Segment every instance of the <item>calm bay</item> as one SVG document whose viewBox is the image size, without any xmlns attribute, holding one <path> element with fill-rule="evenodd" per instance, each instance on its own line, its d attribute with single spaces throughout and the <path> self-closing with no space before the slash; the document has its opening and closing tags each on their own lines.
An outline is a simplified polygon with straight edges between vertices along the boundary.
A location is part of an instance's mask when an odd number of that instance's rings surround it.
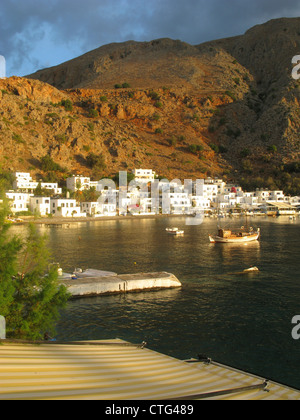
<svg viewBox="0 0 300 420">
<path fill-rule="evenodd" d="M 174 273 L 182 283 L 182 289 L 105 296 L 70 301 L 57 326 L 57 339 L 66 341 L 73 340 L 95 340 L 119 338 L 136 343 L 147 342 L 149 348 L 184 360 L 202 353 L 216 361 L 300 389 L 300 341 L 292 338 L 292 318 L 300 313 L 299 245 L 300 219 L 292 220 L 282 216 L 278 218 L 257 217 L 249 219 L 252 226 L 261 228 L 261 241 L 242 245 L 228 244 L 209 244 L 208 234 L 216 232 L 218 220 L 207 218 L 201 225 L 187 226 L 185 217 L 171 218 L 164 217 L 144 219 L 130 218 L 73 224 L 66 228 L 39 226 L 40 232 L 47 233 L 54 261 L 59 263 L 65 272 L 73 272 L 75 268 L 91 268 L 117 272 L 119 274 L 164 271 Z M 238 228 L 247 222 L 243 219 L 226 219 L 220 222 L 223 227 Z M 165 228 L 176 226 L 186 231 L 183 237 L 174 237 L 166 233 Z M 256 274 L 238 274 L 250 266 L 257 266 L 260 271 Z M 16 226 L 11 229 L 19 234 L 25 227 Z"/>
</svg>

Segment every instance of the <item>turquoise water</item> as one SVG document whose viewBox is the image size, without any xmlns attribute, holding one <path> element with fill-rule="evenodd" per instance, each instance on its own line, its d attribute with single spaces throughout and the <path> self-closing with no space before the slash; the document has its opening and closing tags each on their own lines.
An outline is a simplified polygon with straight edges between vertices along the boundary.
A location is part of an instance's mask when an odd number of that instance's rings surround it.
<svg viewBox="0 0 300 420">
<path fill-rule="evenodd" d="M 223 244 L 209 244 L 208 234 L 216 232 L 216 219 L 206 219 L 200 226 L 185 226 L 185 218 L 129 219 L 92 223 L 83 223 L 68 229 L 40 228 L 48 233 L 54 260 L 59 262 L 65 271 L 73 271 L 75 267 L 109 270 L 120 274 L 141 272 L 167 271 L 176 275 L 183 285 L 182 289 L 81 299 L 70 302 L 57 327 L 57 338 L 63 340 L 78 340 L 119 338 L 137 343 L 147 341 L 149 348 L 182 359 L 204 354 L 217 361 L 300 389 L 300 341 L 293 340 L 291 333 L 293 326 L 291 321 L 294 316 L 300 314 L 299 242 L 300 222 L 281 217 L 276 219 L 264 218 L 252 218 L 253 227 L 261 227 L 262 235 L 261 241 L 245 245 Z M 166 234 L 165 228 L 175 225 L 185 230 L 184 237 L 176 237 Z M 260 274 L 242 275 L 237 273 L 251 266 L 258 266 Z M 223 225 L 240 227 L 246 221 L 226 219 Z"/>
</svg>

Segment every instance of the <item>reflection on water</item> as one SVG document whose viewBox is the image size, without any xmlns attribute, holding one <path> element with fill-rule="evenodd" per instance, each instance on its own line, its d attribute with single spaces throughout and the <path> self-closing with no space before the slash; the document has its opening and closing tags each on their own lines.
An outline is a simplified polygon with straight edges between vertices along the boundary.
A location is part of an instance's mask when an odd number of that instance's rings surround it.
<svg viewBox="0 0 300 420">
<path fill-rule="evenodd" d="M 180 358 L 194 357 L 201 352 L 218 361 L 300 388 L 300 373 L 298 367 L 300 356 L 300 343 L 291 338 L 292 318 L 300 312 L 299 303 L 300 284 L 299 279 L 299 220 L 291 222 L 287 217 L 278 219 L 254 218 L 253 227 L 260 227 L 262 232 L 261 241 L 242 245 L 228 244 L 209 244 L 208 234 L 216 231 L 218 221 L 207 218 L 201 226 L 185 226 L 185 218 L 130 219 L 73 225 L 67 229 L 51 228 L 40 228 L 48 233 L 54 260 L 60 263 L 65 271 L 72 271 L 76 267 L 93 268 L 122 273 L 165 271 L 171 272 L 179 278 L 183 285 L 182 289 L 91 298 L 71 301 L 57 328 L 57 338 L 64 340 L 108 339 L 117 337 L 133 342 L 147 341 L 150 348 Z M 186 231 L 184 236 L 176 237 L 166 234 L 165 227 L 175 226 Z M 252 266 L 258 266 L 260 273 L 253 275 L 235 274 Z M 226 219 L 225 223 L 234 229 L 240 227 L 245 221 Z"/>
</svg>

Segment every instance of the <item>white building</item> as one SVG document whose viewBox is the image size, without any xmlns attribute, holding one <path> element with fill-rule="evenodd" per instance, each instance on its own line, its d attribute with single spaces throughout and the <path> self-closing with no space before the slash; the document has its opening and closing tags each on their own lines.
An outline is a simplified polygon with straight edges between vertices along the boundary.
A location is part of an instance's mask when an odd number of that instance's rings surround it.
<svg viewBox="0 0 300 420">
<path fill-rule="evenodd" d="M 220 194 L 224 193 L 224 189 L 226 185 L 226 184 L 222 179 L 218 178 L 212 179 L 214 178 L 207 178 L 203 180 L 206 185 L 212 185 L 216 186 L 217 190 L 217 193 Z"/>
<path fill-rule="evenodd" d="M 80 204 L 81 212 L 84 213 L 89 216 L 94 216 L 98 214 L 99 214 L 100 210 L 99 204 L 96 200 L 96 202 L 81 202 Z"/>
<path fill-rule="evenodd" d="M 263 204 L 267 202 L 268 199 L 269 201 L 269 197 L 270 191 L 267 189 L 258 189 L 255 191 L 255 195 L 258 199 L 258 203 L 261 204 Z"/>
<path fill-rule="evenodd" d="M 174 193 L 169 193 L 169 202 L 170 214 L 190 214 L 192 210 L 192 206 L 191 201 L 187 193 L 182 192 L 184 193 L 172 192 Z"/>
<path fill-rule="evenodd" d="M 97 201 L 98 202 L 83 202 L 80 204 L 81 210 L 81 212 L 86 214 L 88 216 L 95 217 L 112 216 L 116 216 L 117 214 L 117 209 L 116 204 L 107 202 L 106 203 L 102 203 Z"/>
<path fill-rule="evenodd" d="M 258 204 L 258 197 L 254 195 L 256 194 L 253 192 L 244 192 L 240 202 L 243 208 L 246 209 L 257 208 Z"/>
<path fill-rule="evenodd" d="M 40 184 L 42 189 L 43 188 L 48 190 L 52 190 L 54 194 L 62 194 L 62 189 L 58 187 L 58 183 L 42 182 L 33 181 L 31 176 L 30 173 L 19 172 L 15 172 L 14 174 L 15 178 L 13 185 L 14 190 L 16 190 L 24 192 L 29 192 L 33 193 L 34 191 L 39 185 Z"/>
<path fill-rule="evenodd" d="M 288 202 L 289 198 L 285 196 L 282 190 L 273 190 L 271 191 L 267 189 L 257 189 L 254 194 L 254 196 L 258 198 L 258 203 L 264 204 L 264 203 L 272 201 L 273 202 Z"/>
<path fill-rule="evenodd" d="M 15 213 L 23 211 L 28 211 L 30 202 L 30 198 L 34 195 L 29 193 L 24 193 L 12 191 L 8 191 L 7 193 L 6 191 L 6 197 L 9 199 L 10 203 L 10 208 L 13 214 L 14 213 Z"/>
<path fill-rule="evenodd" d="M 293 196 L 295 197 L 290 197 L 289 199 L 289 203 L 292 205 L 299 207 L 300 205 L 300 197 L 298 196 Z"/>
<path fill-rule="evenodd" d="M 91 187 L 91 181 L 89 177 L 79 176 L 72 175 L 74 176 L 67 178 L 66 183 L 67 189 L 68 189 L 74 192 L 77 191 L 89 190 Z"/>
<path fill-rule="evenodd" d="M 285 196 L 283 192 L 284 191 L 278 190 L 272 190 L 274 191 L 270 191 L 268 201 L 281 202 L 279 201 L 284 202 L 285 200 Z"/>
<path fill-rule="evenodd" d="M 191 198 L 194 212 L 195 211 L 200 210 L 200 211 L 205 210 L 209 210 L 211 207 L 211 199 L 203 196 L 193 195 Z"/>
<path fill-rule="evenodd" d="M 199 180 L 202 182 L 198 182 L 196 186 L 196 196 L 200 198 L 202 198 L 202 200 L 209 200 L 212 202 L 216 202 L 219 191 L 218 185 L 211 183 L 206 183 L 202 181 L 204 180 Z"/>
<path fill-rule="evenodd" d="M 30 197 L 30 202 L 29 207 L 31 212 L 40 214 L 41 216 L 45 216 L 51 213 L 50 201 L 50 197 L 40 197 L 34 196 L 36 197 Z"/>
<path fill-rule="evenodd" d="M 155 178 L 155 172 L 151 169 L 135 169 L 134 168 L 133 173 L 135 177 L 135 181 L 142 183 L 146 183 L 153 182 Z"/>
<path fill-rule="evenodd" d="M 223 189 L 223 193 L 225 194 L 234 193 L 240 196 L 244 193 L 243 192 L 242 187 L 239 186 L 235 184 L 226 184 Z"/>
<path fill-rule="evenodd" d="M 76 200 L 72 199 L 62 198 L 51 198 L 50 205 L 51 212 L 54 216 L 63 217 L 86 217 L 87 214 L 81 212 L 81 207 L 77 205 L 77 204 Z"/>
<path fill-rule="evenodd" d="M 103 203 L 100 208 L 100 215 L 102 215 L 108 217 L 112 217 L 117 215 L 117 210 L 116 206 L 112 203 Z"/>
</svg>

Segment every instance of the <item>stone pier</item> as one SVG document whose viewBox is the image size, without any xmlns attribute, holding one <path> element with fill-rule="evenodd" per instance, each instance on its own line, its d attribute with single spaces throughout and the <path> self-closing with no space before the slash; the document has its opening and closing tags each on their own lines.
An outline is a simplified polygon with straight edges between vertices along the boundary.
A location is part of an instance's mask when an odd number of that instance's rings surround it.
<svg viewBox="0 0 300 420">
<path fill-rule="evenodd" d="M 165 272 L 160 272 L 156 273 L 147 273 L 129 274 L 104 277 L 91 277 L 72 279 L 62 279 L 59 283 L 66 286 L 73 298 L 111 294 L 115 294 L 131 292 L 148 291 L 164 289 L 177 288 L 182 286 L 181 282 L 173 274 Z"/>
</svg>

